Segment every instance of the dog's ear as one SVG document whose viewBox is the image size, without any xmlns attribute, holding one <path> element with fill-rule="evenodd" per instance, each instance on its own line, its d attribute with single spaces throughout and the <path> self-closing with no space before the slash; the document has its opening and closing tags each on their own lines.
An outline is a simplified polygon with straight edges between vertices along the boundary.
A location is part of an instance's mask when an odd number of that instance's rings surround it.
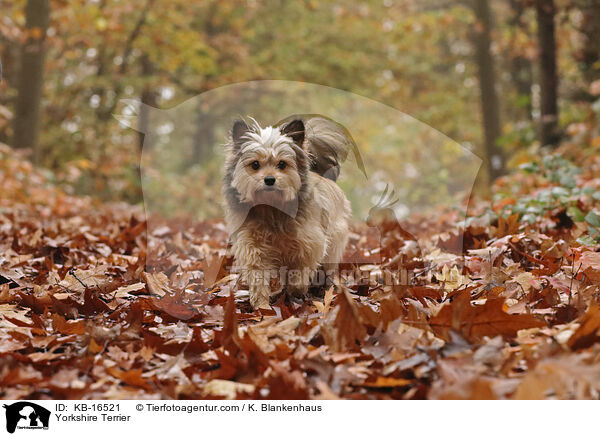
<svg viewBox="0 0 600 436">
<path fill-rule="evenodd" d="M 301 119 L 296 119 L 291 121 L 287 124 L 281 129 L 281 133 L 292 138 L 292 139 L 298 146 L 302 147 L 305 137 L 305 128 L 304 123 Z"/>
<path fill-rule="evenodd" d="M 247 139 L 243 137 L 249 130 L 249 126 L 244 121 L 240 120 L 236 120 L 233 125 L 231 135 L 233 142 L 235 146 L 240 146 Z"/>
</svg>

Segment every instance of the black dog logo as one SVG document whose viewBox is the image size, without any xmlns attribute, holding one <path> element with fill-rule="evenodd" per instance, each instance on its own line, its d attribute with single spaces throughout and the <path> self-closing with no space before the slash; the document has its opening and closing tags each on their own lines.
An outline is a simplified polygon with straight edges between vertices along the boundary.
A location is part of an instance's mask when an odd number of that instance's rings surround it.
<svg viewBox="0 0 600 436">
<path fill-rule="evenodd" d="M 8 405 L 4 405 L 6 416 L 6 428 L 9 433 L 13 433 L 17 427 L 21 428 L 36 429 L 34 428 L 48 429 L 49 420 L 51 412 L 43 407 L 31 402 L 22 401 Z"/>
</svg>

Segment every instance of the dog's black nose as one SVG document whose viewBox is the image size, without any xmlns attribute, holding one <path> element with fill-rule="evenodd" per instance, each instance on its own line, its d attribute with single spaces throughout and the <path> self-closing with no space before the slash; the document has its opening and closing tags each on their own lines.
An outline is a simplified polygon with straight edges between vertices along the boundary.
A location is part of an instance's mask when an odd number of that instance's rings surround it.
<svg viewBox="0 0 600 436">
<path fill-rule="evenodd" d="M 266 176 L 264 179 L 264 183 L 268 186 L 272 186 L 274 185 L 276 180 L 274 176 Z"/>
</svg>

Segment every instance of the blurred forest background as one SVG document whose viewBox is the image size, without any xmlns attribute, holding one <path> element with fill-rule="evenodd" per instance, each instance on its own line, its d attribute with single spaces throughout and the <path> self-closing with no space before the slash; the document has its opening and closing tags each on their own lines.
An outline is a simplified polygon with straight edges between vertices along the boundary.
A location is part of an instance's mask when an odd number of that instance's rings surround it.
<svg viewBox="0 0 600 436">
<path fill-rule="evenodd" d="M 493 180 L 539 155 L 541 150 L 574 144 L 589 153 L 597 153 L 600 141 L 596 120 L 600 114 L 600 0 L 380 0 L 374 1 L 190 0 L 0 0 L 0 53 L 4 73 L 0 88 L 0 141 L 26 151 L 35 164 L 46 169 L 50 178 L 74 193 L 137 202 L 141 200 L 139 165 L 143 134 L 122 127 L 114 117 L 121 99 L 137 99 L 148 105 L 166 109 L 206 91 L 228 84 L 259 79 L 282 79 L 326 85 L 378 100 L 414 117 L 475 152 L 485 162 L 476 186 L 483 193 Z M 197 145 L 190 148 L 189 164 L 208 180 L 218 180 L 219 162 L 208 143 L 223 143 L 222 134 L 210 131 L 210 114 L 198 107 Z M 177 203 L 190 194 L 186 186 L 178 186 L 171 199 Z M 137 123 L 148 123 L 148 114 L 138 113 Z"/>
</svg>

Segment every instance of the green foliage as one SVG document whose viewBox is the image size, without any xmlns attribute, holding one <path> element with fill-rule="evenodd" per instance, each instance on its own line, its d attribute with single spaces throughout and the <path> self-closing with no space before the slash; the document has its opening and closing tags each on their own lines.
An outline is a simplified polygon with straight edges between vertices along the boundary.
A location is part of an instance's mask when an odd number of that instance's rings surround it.
<svg viewBox="0 0 600 436">
<path fill-rule="evenodd" d="M 596 212 L 590 211 L 584 218 L 584 220 L 587 225 L 587 230 L 588 234 L 580 236 L 577 240 L 580 244 L 590 246 L 600 245 L 600 218 Z M 600 200 L 600 197 L 596 191 L 594 199 Z"/>
<path fill-rule="evenodd" d="M 590 209 L 591 205 L 600 200 L 600 193 L 594 188 L 589 186 L 581 187 L 577 178 L 583 171 L 575 163 L 558 154 L 550 154 L 537 161 L 528 162 L 520 166 L 521 173 L 530 179 L 520 178 L 521 181 L 528 180 L 533 188 L 528 194 L 517 194 L 506 192 L 498 194 L 494 199 L 495 203 L 504 204 L 500 210 L 488 209 L 487 213 L 493 218 L 506 217 L 517 214 L 520 221 L 533 225 L 541 219 L 550 215 L 564 213 L 575 223 L 582 223 L 585 227 L 585 233 L 576 240 L 581 244 L 593 246 L 600 244 L 600 218 L 595 210 Z M 513 202 L 505 201 L 511 198 L 515 198 Z"/>
<path fill-rule="evenodd" d="M 499 214 L 505 217 L 515 214 L 519 214 L 519 219 L 531 224 L 551 210 L 566 210 L 570 218 L 577 222 L 583 220 L 583 214 L 578 206 L 581 195 L 590 195 L 590 191 L 578 188 L 575 177 L 582 172 L 576 165 L 559 155 L 549 155 L 542 158 L 539 162 L 535 161 L 526 163 L 520 166 L 522 172 L 535 176 L 539 188 L 529 195 L 520 195 L 514 203 L 505 205 Z M 499 201 L 507 195 L 499 195 L 494 201 Z"/>
</svg>

